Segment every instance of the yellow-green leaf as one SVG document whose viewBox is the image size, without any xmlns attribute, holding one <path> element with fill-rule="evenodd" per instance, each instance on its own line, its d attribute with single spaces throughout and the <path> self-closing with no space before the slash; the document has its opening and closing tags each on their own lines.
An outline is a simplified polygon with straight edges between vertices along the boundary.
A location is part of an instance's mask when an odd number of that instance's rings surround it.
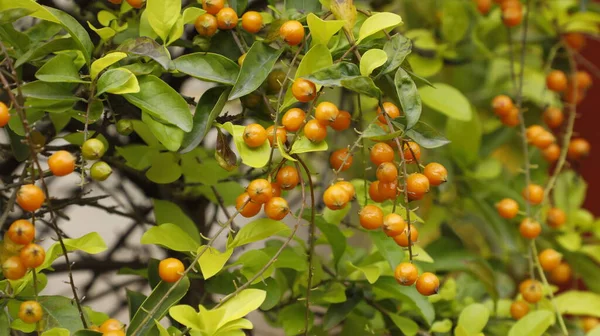
<svg viewBox="0 0 600 336">
<path fill-rule="evenodd" d="M 555 298 L 555 302 L 561 314 L 592 316 L 600 318 L 600 294 L 595 293 L 588 291 L 577 291 L 573 290 L 562 293 Z"/>
<path fill-rule="evenodd" d="M 222 253 L 216 248 L 210 247 L 205 251 L 206 247 L 201 247 L 198 249 L 198 253 L 204 251 L 200 258 L 198 262 L 204 279 L 208 279 L 217 274 L 224 266 L 231 256 L 233 252 L 233 248 L 228 249 Z"/>
<path fill-rule="evenodd" d="M 315 45 L 320 44 L 327 45 L 332 37 L 343 27 L 345 22 L 342 20 L 323 20 L 321 19 L 313 13 L 309 13 L 307 17 L 307 22 L 309 29 L 311 33 L 312 40 L 311 44 Z"/>
<path fill-rule="evenodd" d="M 381 49 L 370 49 L 364 53 L 360 61 L 360 71 L 361 75 L 365 76 L 369 76 L 375 69 L 383 65 L 387 60 L 387 56 L 386 52 Z"/>
<path fill-rule="evenodd" d="M 357 43 L 361 43 L 364 39 L 370 36 L 383 30 L 386 30 L 397 26 L 403 23 L 402 19 L 399 15 L 387 12 L 383 12 L 381 13 L 377 13 L 366 19 L 361 27 L 359 31 L 359 35 Z"/>
<path fill-rule="evenodd" d="M 243 140 L 243 135 L 245 126 L 239 125 L 233 125 L 231 121 L 219 126 L 226 130 L 233 136 L 235 145 L 241 157 L 243 163 L 251 167 L 258 168 L 262 168 L 268 163 L 270 152 L 270 146 L 268 141 L 265 141 L 261 146 L 254 148 L 249 147 Z"/>
<path fill-rule="evenodd" d="M 96 78 L 98 74 L 106 68 L 126 57 L 127 57 L 127 54 L 122 52 L 112 52 L 97 60 L 92 63 L 90 72 L 90 76 L 92 80 Z"/>
<path fill-rule="evenodd" d="M 145 11 L 147 14 L 148 23 L 163 41 L 166 41 L 171 29 L 176 22 L 178 20 L 181 8 L 181 0 L 147 0 Z"/>
</svg>

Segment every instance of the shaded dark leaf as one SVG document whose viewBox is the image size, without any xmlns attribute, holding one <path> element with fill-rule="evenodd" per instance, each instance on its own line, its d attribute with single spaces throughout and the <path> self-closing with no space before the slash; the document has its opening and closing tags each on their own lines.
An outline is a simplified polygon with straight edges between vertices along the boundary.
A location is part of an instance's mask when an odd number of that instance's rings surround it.
<svg viewBox="0 0 600 336">
<path fill-rule="evenodd" d="M 326 86 L 342 86 L 341 81 L 346 79 L 350 79 L 359 76 L 360 74 L 359 68 L 355 64 L 347 62 L 340 62 L 328 67 L 320 70 L 310 75 L 305 77 L 307 79 L 315 83 Z"/>
<path fill-rule="evenodd" d="M 269 74 L 281 54 L 286 49 L 282 48 L 275 49 L 259 41 L 255 42 L 247 53 L 234 86 L 229 96 L 229 100 L 239 98 L 252 92 L 262 85 L 262 84 Z"/>
<path fill-rule="evenodd" d="M 411 129 L 419 120 L 422 110 L 422 103 L 416 86 L 406 71 L 399 67 L 394 78 L 394 82 L 398 98 L 402 108 L 403 113 L 406 117 L 407 129 Z"/>
<path fill-rule="evenodd" d="M 179 71 L 202 80 L 220 83 L 228 85 L 234 85 L 239 72 L 239 68 L 237 64 L 228 58 L 218 54 L 208 53 L 193 53 L 191 54 L 184 55 L 174 60 L 175 68 Z"/>
<path fill-rule="evenodd" d="M 124 42 L 117 48 L 117 51 L 121 51 L 130 54 L 140 56 L 144 56 L 149 57 L 154 60 L 162 66 L 165 70 L 169 70 L 171 67 L 171 61 L 170 56 L 165 48 L 159 44 L 154 40 L 148 37 L 140 37 L 135 39 L 131 39 Z"/>
<path fill-rule="evenodd" d="M 449 143 L 450 141 L 429 125 L 420 121 L 415 124 L 413 128 L 406 131 L 406 135 L 409 137 L 421 146 L 425 148 L 435 148 L 440 147 Z"/>
<path fill-rule="evenodd" d="M 393 71 L 397 69 L 401 65 L 408 54 L 410 54 L 412 47 L 412 43 L 409 39 L 404 36 L 400 34 L 396 34 L 389 40 L 384 45 L 383 49 L 386 53 L 388 58 L 386 62 L 382 67 L 377 77 L 384 75 Z"/>
<path fill-rule="evenodd" d="M 206 135 L 212 126 L 213 122 L 223 109 L 228 97 L 230 90 L 222 87 L 216 87 L 208 90 L 202 95 L 197 105 L 193 119 L 193 126 L 191 131 L 185 134 L 184 139 L 182 143 L 180 152 L 185 153 L 190 151 L 199 145 Z"/>
</svg>

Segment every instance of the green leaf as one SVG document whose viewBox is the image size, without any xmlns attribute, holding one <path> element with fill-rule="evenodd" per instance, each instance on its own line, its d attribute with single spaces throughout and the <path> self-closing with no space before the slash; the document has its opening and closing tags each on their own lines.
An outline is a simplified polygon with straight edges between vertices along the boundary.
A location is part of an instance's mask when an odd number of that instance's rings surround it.
<svg viewBox="0 0 600 336">
<path fill-rule="evenodd" d="M 441 71 L 443 67 L 443 61 L 442 57 L 423 57 L 415 53 L 408 55 L 408 61 L 415 74 L 422 77 L 430 77 L 435 75 Z"/>
<path fill-rule="evenodd" d="M 3 311 L 0 311 L 0 336 L 10 336 L 11 332 L 10 330 L 10 326 L 8 314 L 5 310 L 1 310 Z"/>
<path fill-rule="evenodd" d="M 485 327 L 488 322 L 490 315 L 489 311 L 485 305 L 478 303 L 474 303 L 465 307 L 460 314 L 458 320 L 457 325 L 462 327 L 471 335 L 477 334 L 481 332 Z"/>
<path fill-rule="evenodd" d="M 128 303 L 129 319 L 133 318 L 135 314 L 141 306 L 143 302 L 147 299 L 147 296 L 142 293 L 126 289 L 126 295 Z"/>
<path fill-rule="evenodd" d="M 334 327 L 347 318 L 351 311 L 360 303 L 363 298 L 359 295 L 354 295 L 353 297 L 349 297 L 347 301 L 330 305 L 325 316 L 323 320 L 323 327 L 328 330 Z"/>
<path fill-rule="evenodd" d="M 112 21 L 117 20 L 117 16 L 111 12 L 110 12 L 106 10 L 102 10 L 98 12 L 97 17 L 98 21 L 101 25 L 106 27 L 109 26 Z"/>
<path fill-rule="evenodd" d="M 451 320 L 449 319 L 445 319 L 441 321 L 435 321 L 432 325 L 430 329 L 430 332 L 444 333 L 447 333 L 451 331 L 453 325 Z"/>
<path fill-rule="evenodd" d="M 125 94 L 124 96 L 129 102 L 158 119 L 177 126 L 187 133 L 192 130 L 192 116 L 185 100 L 173 88 L 156 76 L 150 75 L 139 77 L 139 83 L 140 91 L 136 93 Z"/>
<path fill-rule="evenodd" d="M 360 71 L 361 75 L 366 76 L 370 76 L 373 71 L 379 67 L 385 64 L 388 58 L 387 54 L 384 50 L 380 49 L 370 49 L 363 54 L 360 63 Z"/>
<path fill-rule="evenodd" d="M 178 226 L 192 238 L 195 242 L 199 244 L 201 243 L 200 234 L 195 224 L 176 204 L 169 201 L 156 199 L 152 199 L 155 219 L 157 224 L 173 223 Z"/>
<path fill-rule="evenodd" d="M 435 129 L 429 125 L 419 120 L 414 126 L 414 127 L 406 131 L 406 135 L 416 142 L 422 147 L 430 149 L 441 147 L 451 142 L 448 139 L 442 135 Z"/>
<path fill-rule="evenodd" d="M 115 149 L 118 155 L 122 156 L 125 160 L 127 166 L 132 168 L 136 170 L 143 170 L 150 167 L 152 158 L 158 154 L 159 150 L 145 145 L 134 145 L 136 144 L 123 147 L 116 146 Z"/>
<path fill-rule="evenodd" d="M 60 328 L 53 328 L 51 329 L 46 331 L 41 334 L 41 336 L 70 336 L 70 333 L 68 329 Z"/>
<path fill-rule="evenodd" d="M 228 249 L 222 253 L 217 249 L 209 246 L 207 251 L 203 252 L 198 262 L 204 279 L 208 279 L 217 274 L 224 266 L 231 256 L 233 252 L 233 248 Z M 201 246 L 198 252 L 200 254 L 200 249 L 204 249 Z"/>
<path fill-rule="evenodd" d="M 406 317 L 391 313 L 387 313 L 387 314 L 395 325 L 401 330 L 404 335 L 411 336 L 416 335 L 419 330 L 418 324 L 412 320 Z"/>
<path fill-rule="evenodd" d="M 529 313 L 515 323 L 509 331 L 508 336 L 519 336 L 523 335 L 534 336 L 539 336 L 543 335 L 548 328 L 554 323 L 554 312 L 547 310 L 538 310 Z"/>
<path fill-rule="evenodd" d="M 109 40 L 116 35 L 116 31 L 112 28 L 108 27 L 97 28 L 88 21 L 88 25 L 90 29 L 94 31 L 101 39 L 103 41 L 107 41 Z"/>
<path fill-rule="evenodd" d="M 37 300 L 44 310 L 44 315 L 43 319 L 45 323 L 45 328 L 50 329 L 57 327 L 66 329 L 71 333 L 83 328 L 81 320 L 79 316 L 79 311 L 69 298 L 61 296 L 39 296 Z"/>
<path fill-rule="evenodd" d="M 451 44 L 455 44 L 463 39 L 468 30 L 470 21 L 471 22 L 467 8 L 463 2 L 445 1 L 443 4 L 442 24 L 441 31 L 443 39 Z"/>
<path fill-rule="evenodd" d="M 328 149 L 328 145 L 326 141 L 314 142 L 310 141 L 309 139 L 304 136 L 299 136 L 292 146 L 290 151 L 290 155 L 311 152 L 325 151 Z"/>
<path fill-rule="evenodd" d="M 364 130 L 362 136 L 367 139 L 375 141 L 388 141 L 393 139 L 403 134 L 402 128 L 391 133 L 387 132 L 380 126 L 378 124 L 372 123 Z"/>
<path fill-rule="evenodd" d="M 344 20 L 323 20 L 321 19 L 313 13 L 309 13 L 307 17 L 307 22 L 309 29 L 311 33 L 312 41 L 311 43 L 314 45 L 319 44 L 327 45 L 332 37 L 344 26 Z"/>
<path fill-rule="evenodd" d="M 383 92 L 378 88 L 370 77 L 360 76 L 350 79 L 342 79 L 341 82 L 342 87 L 348 89 L 357 93 L 362 94 L 376 98 L 380 98 Z"/>
<path fill-rule="evenodd" d="M 170 223 L 167 223 L 152 227 L 144 233 L 141 239 L 141 244 L 156 244 L 175 251 L 186 252 L 196 252 L 200 246 L 197 242 L 178 226 Z"/>
<path fill-rule="evenodd" d="M 135 39 L 130 39 L 124 42 L 118 47 L 116 51 L 121 51 L 133 55 L 149 57 L 158 63 L 166 70 L 171 69 L 171 59 L 167 49 L 160 45 L 150 37 L 140 37 Z"/>
<path fill-rule="evenodd" d="M 244 289 L 235 296 L 226 302 L 219 308 L 226 311 L 218 325 L 218 329 L 222 327 L 227 323 L 241 318 L 258 309 L 264 301 L 266 297 L 266 293 L 264 290 L 256 289 Z"/>
<path fill-rule="evenodd" d="M 422 107 L 421 98 L 415 84 L 409 74 L 403 68 L 398 68 L 394 78 L 394 83 L 399 101 L 403 112 L 407 120 L 407 129 L 410 129 L 415 126 L 419 119 L 422 111 Z"/>
<path fill-rule="evenodd" d="M 459 90 L 445 83 L 434 83 L 435 88 L 428 86 L 419 87 L 419 93 L 424 104 L 437 111 L 446 115 L 450 118 L 462 121 L 470 121 L 474 113 L 472 111 L 468 100 Z"/>
<path fill-rule="evenodd" d="M 170 308 L 169 311 L 169 315 L 176 321 L 187 327 L 198 330 L 204 330 L 203 322 L 200 318 L 199 314 L 191 306 L 185 305 L 178 305 Z"/>
<path fill-rule="evenodd" d="M 77 49 L 77 45 L 73 38 L 57 38 L 29 49 L 15 61 L 15 67 L 19 67 L 24 64 L 30 61 L 39 59 L 46 56 L 51 53 L 58 51 L 67 50 L 72 50 Z"/>
<path fill-rule="evenodd" d="M 187 293 L 190 283 L 188 277 L 183 277 L 162 303 L 158 305 L 160 301 L 164 298 L 166 294 L 174 284 L 165 283 L 161 281 L 144 302 L 131 321 L 127 329 L 127 335 L 132 335 L 134 331 L 138 330 L 137 335 L 146 335 L 155 328 L 154 320 L 160 320 L 165 316 L 169 308 L 175 304 Z M 149 312 L 156 310 L 156 312 L 149 317 Z M 143 324 L 141 323 L 145 320 L 147 321 Z"/>
<path fill-rule="evenodd" d="M 151 166 L 149 170 L 145 174 L 147 178 L 153 182 L 160 184 L 168 184 L 173 182 L 177 180 L 181 177 L 182 173 L 182 169 L 178 162 L 179 158 L 174 153 L 170 153 L 161 153 L 154 155 L 151 161 Z"/>
<path fill-rule="evenodd" d="M 9 24 L 11 24 L 21 18 L 29 15 L 35 11 L 36 10 L 25 8 L 11 8 L 13 9 L 4 10 L 0 12 L 0 25 Z"/>
<path fill-rule="evenodd" d="M 241 255 L 232 266 L 241 265 L 240 273 L 249 281 L 254 278 L 252 285 L 259 283 L 270 277 L 275 269 L 275 265 L 273 264 L 268 265 L 271 259 L 269 255 L 261 249 L 262 250 L 250 250 Z M 260 274 L 255 280 L 254 277 L 260 273 Z"/>
<path fill-rule="evenodd" d="M 153 29 L 163 41 L 167 41 L 169 33 L 179 17 L 181 9 L 181 0 L 147 0 L 146 6 L 147 18 L 150 25 Z"/>
<path fill-rule="evenodd" d="M 151 132 L 165 147 L 167 149 L 171 151 L 177 151 L 181 145 L 184 136 L 184 132 L 179 128 L 175 126 L 165 124 L 156 120 L 152 117 L 150 115 L 146 110 L 143 110 L 142 116 L 142 120 L 148 127 Z M 171 172 L 175 172 L 175 170 L 168 169 Z M 172 174 L 170 178 L 174 178 Z"/>
<path fill-rule="evenodd" d="M 393 270 L 405 259 L 405 254 L 403 250 L 391 239 L 381 231 L 369 231 L 369 235 L 371 239 L 377 248 L 378 252 L 387 260 L 389 264 L 391 269 Z"/>
<path fill-rule="evenodd" d="M 239 125 L 234 125 L 229 122 L 219 126 L 226 130 L 233 136 L 236 147 L 242 159 L 243 163 L 251 167 L 258 168 L 262 168 L 268 163 L 270 152 L 270 146 L 268 141 L 265 141 L 261 146 L 254 148 L 247 146 L 243 139 L 243 135 L 245 126 Z"/>
<path fill-rule="evenodd" d="M 171 335 L 168 330 L 163 327 L 158 320 L 154 320 L 155 325 L 159 333 L 159 336 L 171 336 Z"/>
<path fill-rule="evenodd" d="M 276 306 L 279 302 L 281 298 L 283 292 L 281 288 L 276 280 L 272 278 L 268 278 L 252 286 L 256 288 L 264 290 L 267 294 L 265 300 L 260 307 L 261 310 L 269 310 Z"/>
<path fill-rule="evenodd" d="M 104 251 L 108 248 L 100 235 L 96 232 L 92 232 L 78 238 L 66 238 L 62 240 L 68 252 L 75 251 L 82 251 L 91 254 L 97 254 Z M 52 244 L 48 250 L 47 248 L 45 262 L 36 269 L 39 271 L 46 269 L 50 267 L 53 261 L 62 255 L 62 250 L 59 242 Z"/>
<path fill-rule="evenodd" d="M 196 108 L 193 118 L 193 127 L 191 131 L 185 134 L 181 147 L 180 153 L 187 153 L 199 145 L 212 127 L 212 125 L 217 116 L 221 113 L 227 101 L 227 98 L 230 90 L 222 87 L 215 87 L 209 89 L 201 96 Z"/>
<path fill-rule="evenodd" d="M 340 62 L 333 65 L 315 72 L 312 74 L 304 77 L 317 84 L 327 86 L 342 86 L 341 81 L 345 79 L 351 79 L 356 77 L 360 75 L 359 68 L 355 64 L 347 62 Z"/>
<path fill-rule="evenodd" d="M 348 261 L 347 264 L 350 268 L 354 269 L 362 273 L 370 284 L 372 284 L 376 282 L 379 278 L 381 274 L 381 268 L 379 267 L 375 264 L 364 266 L 357 266 L 352 263 L 353 262 Z"/>
<path fill-rule="evenodd" d="M 555 297 L 555 303 L 558 308 L 558 311 L 562 314 L 585 316 L 591 316 L 600 317 L 600 294 L 587 291 L 583 291 L 569 290 L 571 291 L 564 292 Z"/>
<path fill-rule="evenodd" d="M 52 83 L 48 83 L 40 81 L 34 81 L 28 83 L 21 86 L 21 91 L 24 97 L 46 100 L 78 101 L 83 100 L 80 98 L 75 96 L 72 92 L 74 87 L 72 84 Z"/>
<path fill-rule="evenodd" d="M 285 231 L 289 231 L 289 229 L 286 225 L 279 221 L 272 220 L 267 218 L 262 218 L 253 221 L 247 224 L 239 230 L 234 239 L 234 240 L 227 244 L 227 248 L 230 249 L 265 239 L 281 232 Z"/>
<path fill-rule="evenodd" d="M 102 74 L 98 80 L 96 96 L 98 96 L 104 93 L 120 94 L 137 93 L 141 90 L 136 76 L 130 71 L 124 68 L 117 68 L 115 69 L 111 69 Z"/>
<path fill-rule="evenodd" d="M 412 44 L 410 40 L 401 34 L 396 34 L 389 40 L 385 43 L 383 49 L 387 56 L 387 60 L 386 62 L 377 76 L 378 77 L 391 72 L 397 69 L 404 61 L 407 55 L 411 53 Z"/>
<path fill-rule="evenodd" d="M 476 178 L 482 180 L 486 180 L 486 179 L 490 180 L 499 177 L 502 172 L 503 167 L 502 162 L 495 158 L 490 157 L 479 162 L 472 175 Z"/>
<path fill-rule="evenodd" d="M 252 92 L 258 88 L 265 80 L 281 54 L 286 49 L 282 48 L 272 48 L 265 44 L 257 40 L 252 46 L 247 53 L 234 86 L 229 96 L 228 100 L 239 98 Z"/>
<path fill-rule="evenodd" d="M 561 209 L 567 213 L 569 220 L 574 221 L 576 211 L 582 206 L 585 199 L 587 188 L 587 184 L 584 179 L 573 171 L 568 170 L 558 175 L 553 195 L 555 206 Z"/>
<path fill-rule="evenodd" d="M 178 71 L 202 80 L 219 83 L 227 85 L 234 85 L 239 72 L 239 67 L 235 62 L 219 54 L 209 53 L 193 53 L 181 56 L 174 60 L 175 67 Z"/>
<path fill-rule="evenodd" d="M 85 83 L 86 81 L 82 80 L 79 75 L 79 70 L 76 66 L 71 57 L 65 54 L 58 54 L 47 62 L 36 71 L 35 77 L 40 80 L 46 82 L 53 82 L 58 83 L 62 82 L 75 83 Z"/>
<path fill-rule="evenodd" d="M 98 59 L 91 64 L 90 76 L 92 80 L 96 78 L 98 74 L 108 67 L 126 57 L 127 57 L 127 54 L 120 52 L 111 52 L 102 57 L 103 58 Z"/>
<path fill-rule="evenodd" d="M 297 335 L 302 333 L 305 328 L 305 303 L 301 303 L 299 302 L 285 307 L 279 312 L 278 316 L 278 320 L 283 326 L 286 335 Z M 309 312 L 309 329 L 312 328 L 314 317 L 312 312 Z"/>
<path fill-rule="evenodd" d="M 481 142 L 482 127 L 478 115 L 474 114 L 470 121 L 462 121 L 455 119 L 448 119 L 446 125 L 446 136 L 451 142 L 449 146 L 452 155 L 456 162 L 460 162 L 464 165 L 468 165 L 476 162 L 479 158 L 478 154 Z"/>
<path fill-rule="evenodd" d="M 395 279 L 392 277 L 383 276 L 376 282 L 373 288 L 380 292 L 375 295 L 407 301 L 416 307 L 416 311 L 424 318 L 428 325 L 434 321 L 435 316 L 435 312 L 432 305 L 427 298 L 418 293 L 414 287 L 409 287 L 399 286 Z"/>
<path fill-rule="evenodd" d="M 359 33 L 359 37 L 356 44 L 359 44 L 366 38 L 383 30 L 386 30 L 397 26 L 403 23 L 402 19 L 399 15 L 388 12 L 380 12 L 382 13 L 377 13 L 371 16 L 365 20 L 360 28 Z"/>
<path fill-rule="evenodd" d="M 333 262 L 336 268 L 346 249 L 346 238 L 340 230 L 338 226 L 331 224 L 327 223 L 322 217 L 315 217 L 315 224 L 317 227 L 326 238 L 331 248 L 333 255 Z M 302 217 L 308 220 L 311 216 L 307 213 Z"/>
</svg>

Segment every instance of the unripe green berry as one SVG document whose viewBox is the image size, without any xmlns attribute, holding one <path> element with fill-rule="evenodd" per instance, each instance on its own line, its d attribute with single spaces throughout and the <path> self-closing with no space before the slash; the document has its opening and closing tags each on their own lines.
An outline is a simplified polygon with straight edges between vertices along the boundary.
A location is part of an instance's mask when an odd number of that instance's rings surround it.
<svg viewBox="0 0 600 336">
<path fill-rule="evenodd" d="M 133 131 L 133 122 L 129 119 L 121 119 L 117 122 L 116 126 L 117 132 L 121 135 L 126 136 L 130 135 Z"/>
<path fill-rule="evenodd" d="M 81 147 L 82 155 L 86 160 L 96 160 L 101 158 L 104 154 L 106 150 L 104 143 L 96 138 L 92 138 L 87 140 Z"/>
<path fill-rule="evenodd" d="M 112 173 L 112 169 L 106 162 L 102 161 L 98 161 L 91 166 L 90 171 L 91 178 L 97 181 L 103 181 L 107 179 Z"/>
</svg>

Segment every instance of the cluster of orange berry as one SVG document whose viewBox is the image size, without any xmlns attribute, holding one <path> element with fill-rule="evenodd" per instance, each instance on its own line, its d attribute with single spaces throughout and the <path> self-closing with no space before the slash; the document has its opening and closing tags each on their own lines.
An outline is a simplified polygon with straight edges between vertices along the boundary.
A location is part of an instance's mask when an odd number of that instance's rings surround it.
<svg viewBox="0 0 600 336">
<path fill-rule="evenodd" d="M 100 326 L 92 326 L 88 329 L 94 331 L 101 332 L 103 336 L 124 336 L 126 335 L 124 331 L 125 325 L 119 321 L 111 318 L 102 323 Z"/>
<path fill-rule="evenodd" d="M 10 115 L 8 107 L 5 103 L 1 102 L 0 103 L 0 127 L 3 127 L 7 125 L 10 119 Z"/>
<path fill-rule="evenodd" d="M 523 10 L 521 2 L 518 0 L 493 0 L 500 6 L 502 13 L 502 20 L 504 24 L 508 27 L 513 27 L 518 25 L 521 23 L 523 16 Z M 493 5 L 492 0 L 475 0 L 476 5 L 479 12 L 484 15 L 487 15 L 491 9 L 492 5 Z"/>
</svg>

